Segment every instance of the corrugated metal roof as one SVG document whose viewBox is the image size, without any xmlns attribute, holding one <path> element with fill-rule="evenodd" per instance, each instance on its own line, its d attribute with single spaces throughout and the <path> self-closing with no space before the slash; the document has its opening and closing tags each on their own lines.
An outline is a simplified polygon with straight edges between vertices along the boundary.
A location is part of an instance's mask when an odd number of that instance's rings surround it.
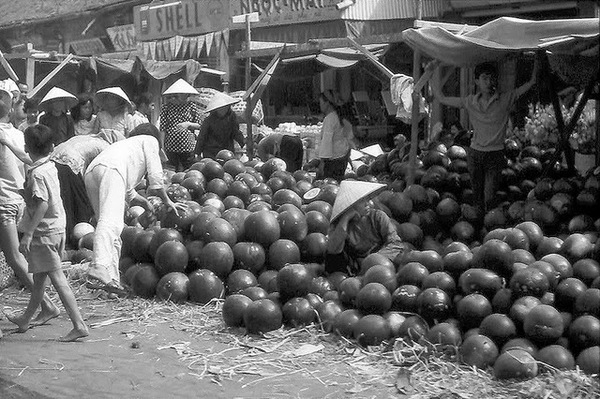
<svg viewBox="0 0 600 399">
<path fill-rule="evenodd" d="M 46 20 L 68 15 L 76 15 L 82 12 L 96 10 L 109 6 L 120 4 L 142 3 L 144 1 L 126 0 L 0 0 L 0 28 L 25 23 L 29 23 L 38 20 Z"/>
<path fill-rule="evenodd" d="M 385 20 L 415 18 L 417 17 L 417 0 L 355 0 L 355 4 L 342 11 L 341 18 L 348 20 Z M 427 18 L 438 17 L 450 9 L 449 4 L 447 0 L 421 0 L 422 4 L 422 18 Z"/>
</svg>

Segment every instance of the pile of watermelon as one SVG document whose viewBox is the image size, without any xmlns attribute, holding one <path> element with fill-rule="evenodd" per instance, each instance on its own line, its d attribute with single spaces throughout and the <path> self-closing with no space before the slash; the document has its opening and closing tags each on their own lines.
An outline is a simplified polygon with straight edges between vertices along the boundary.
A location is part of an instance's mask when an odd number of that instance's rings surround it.
<svg viewBox="0 0 600 399">
<path fill-rule="evenodd" d="M 371 346 L 398 337 L 428 345 L 433 350 L 457 347 L 464 363 L 482 368 L 492 367 L 497 378 L 530 378 L 544 368 L 573 369 L 577 366 L 588 374 L 600 374 L 600 209 L 595 205 L 600 194 L 600 178 L 595 171 L 569 178 L 559 165 L 551 165 L 549 177 L 542 177 L 542 170 L 552 158 L 533 147 L 514 152 L 508 142 L 509 164 L 502 174 L 503 181 L 496 208 L 481 216 L 473 206 L 464 147 L 438 145 L 421 154 L 415 184 L 405 186 L 408 161 L 385 153 L 370 168 L 347 177 L 388 183 L 388 187 L 373 202 L 390 216 L 408 249 L 392 261 L 375 253 L 363 260 L 359 277 L 337 272 L 326 276 L 323 265 L 332 206 L 339 187 L 334 180 L 315 180 L 306 171 L 286 172 L 275 158 L 265 163 L 254 161 L 243 163 L 225 150 L 215 159 L 202 159 L 185 172 L 165 174 L 169 198 L 189 205 L 185 214 L 166 212 L 160 198 L 148 197 L 155 209 L 152 213 L 130 208 L 122 237 L 123 245 L 120 266 L 124 280 L 139 297 L 204 304 L 216 298 L 225 298 L 222 311 L 225 325 L 245 328 L 249 333 L 260 334 L 285 326 L 296 327 L 317 323 L 325 330 L 357 341 L 360 345 Z"/>
</svg>

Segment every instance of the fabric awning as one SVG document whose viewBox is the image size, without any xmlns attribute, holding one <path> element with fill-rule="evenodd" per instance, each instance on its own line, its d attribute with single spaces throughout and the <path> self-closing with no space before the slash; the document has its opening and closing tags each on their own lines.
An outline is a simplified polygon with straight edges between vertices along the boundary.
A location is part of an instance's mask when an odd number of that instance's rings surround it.
<svg viewBox="0 0 600 399">
<path fill-rule="evenodd" d="M 552 20 L 534 21 L 508 17 L 501 17 L 469 32 L 464 34 L 454 34 L 440 27 L 434 27 L 417 29 L 411 28 L 403 31 L 403 37 L 407 44 L 414 49 L 418 50 L 430 57 L 451 65 L 460 66 L 472 66 L 487 61 L 493 61 L 503 58 L 507 55 L 525 51 L 533 51 L 544 48 L 550 51 L 559 51 L 571 53 L 576 49 L 575 43 L 588 43 L 593 47 L 592 43 L 596 40 L 596 50 L 590 50 L 589 46 L 584 46 L 588 55 L 598 56 L 597 43 L 599 35 L 599 25 L 598 18 Z"/>
<path fill-rule="evenodd" d="M 96 62 L 100 65 L 129 73 L 133 73 L 136 68 L 136 64 L 139 65 L 140 69 L 148 73 L 153 78 L 157 80 L 163 80 L 172 75 L 176 75 L 185 71 L 187 81 L 194 81 L 205 65 L 194 60 L 170 61 L 159 61 L 149 60 L 143 61 L 136 57 L 136 60 L 124 59 L 118 59 L 96 58 Z"/>
<path fill-rule="evenodd" d="M 341 48 L 323 49 L 314 54 L 305 55 L 283 59 L 281 61 L 283 65 L 287 65 L 299 62 L 314 61 L 326 68 L 346 68 L 354 66 L 360 61 L 367 60 L 367 57 L 354 48 L 346 47 Z M 389 46 L 388 44 L 372 44 L 363 46 L 379 59 L 386 52 Z"/>
</svg>

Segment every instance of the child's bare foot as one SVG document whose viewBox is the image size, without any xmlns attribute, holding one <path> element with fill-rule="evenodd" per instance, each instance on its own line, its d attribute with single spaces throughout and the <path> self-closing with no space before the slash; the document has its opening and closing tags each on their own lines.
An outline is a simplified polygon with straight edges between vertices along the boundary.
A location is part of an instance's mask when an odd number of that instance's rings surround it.
<svg viewBox="0 0 600 399">
<path fill-rule="evenodd" d="M 18 326 L 17 332 L 22 333 L 26 332 L 30 327 L 30 320 L 25 319 L 23 316 L 20 316 L 6 315 L 7 319 Z"/>
<path fill-rule="evenodd" d="M 83 329 L 78 329 L 74 328 L 65 336 L 60 337 L 59 336 L 58 341 L 63 342 L 72 342 L 76 341 L 81 338 L 83 338 L 89 335 L 89 332 L 87 328 Z"/>
<path fill-rule="evenodd" d="M 49 310 L 45 311 L 43 310 L 32 320 L 31 325 L 34 326 L 39 326 L 43 325 L 47 323 L 51 320 L 59 316 L 61 311 L 57 308 L 52 309 L 54 310 Z"/>
</svg>

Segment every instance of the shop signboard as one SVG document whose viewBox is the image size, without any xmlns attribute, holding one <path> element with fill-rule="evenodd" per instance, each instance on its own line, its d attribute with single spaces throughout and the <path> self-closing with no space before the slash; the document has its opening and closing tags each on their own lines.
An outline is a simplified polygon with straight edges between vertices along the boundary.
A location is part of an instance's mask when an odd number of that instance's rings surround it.
<svg viewBox="0 0 600 399">
<path fill-rule="evenodd" d="M 341 18 L 341 14 L 336 5 L 341 0 L 230 0 L 230 15 L 235 15 L 246 14 L 258 11 L 260 18 L 259 22 L 253 23 L 253 27 L 307 23 L 333 20 Z M 234 23 L 233 27 L 239 26 L 240 28 L 244 25 Z"/>
<path fill-rule="evenodd" d="M 106 28 L 107 33 L 114 47 L 115 51 L 125 51 L 132 50 L 136 49 L 136 42 L 135 29 L 133 24 L 126 25 L 118 26 Z"/>
<path fill-rule="evenodd" d="M 171 1 L 167 0 L 162 2 L 155 2 L 134 7 L 134 21 L 136 36 L 139 41 L 147 41 L 168 38 L 178 35 L 184 36 L 197 35 L 223 30 L 230 25 L 230 19 L 229 0 L 181 0 Z"/>
<path fill-rule="evenodd" d="M 66 47 L 67 51 L 72 51 L 78 55 L 92 55 L 101 54 L 106 52 L 106 48 L 103 43 L 99 38 L 93 38 L 89 39 L 85 39 L 72 41 L 66 43 Z"/>
</svg>

